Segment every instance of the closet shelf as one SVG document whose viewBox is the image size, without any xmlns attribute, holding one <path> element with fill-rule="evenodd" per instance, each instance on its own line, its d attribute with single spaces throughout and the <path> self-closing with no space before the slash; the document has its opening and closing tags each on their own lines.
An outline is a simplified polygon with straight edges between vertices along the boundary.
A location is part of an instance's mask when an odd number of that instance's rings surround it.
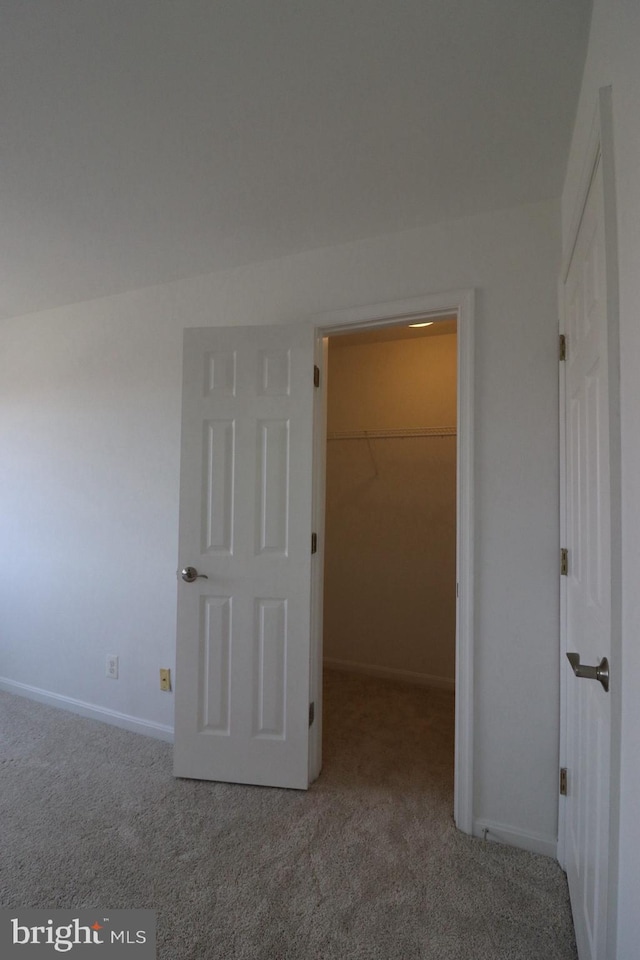
<svg viewBox="0 0 640 960">
<path fill-rule="evenodd" d="M 409 428 L 390 428 L 379 430 L 364 430 L 329 433 L 327 437 L 328 441 L 341 440 L 364 440 L 421 437 L 437 437 L 456 436 L 456 426 L 441 426 L 439 427 Z"/>
</svg>

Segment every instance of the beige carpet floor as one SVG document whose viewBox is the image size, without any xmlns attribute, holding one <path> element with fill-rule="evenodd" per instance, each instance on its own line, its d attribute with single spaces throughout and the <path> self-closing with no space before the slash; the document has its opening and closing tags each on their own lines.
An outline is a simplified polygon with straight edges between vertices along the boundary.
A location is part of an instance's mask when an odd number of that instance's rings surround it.
<svg viewBox="0 0 640 960">
<path fill-rule="evenodd" d="M 326 676 L 324 770 L 308 793 L 173 779 L 170 745 L 0 692 L 0 904 L 6 907 L 146 907 L 157 911 L 160 960 L 408 960 L 577 960 L 565 877 L 554 860 L 463 836 L 452 822 L 453 695 L 333 673 Z"/>
</svg>

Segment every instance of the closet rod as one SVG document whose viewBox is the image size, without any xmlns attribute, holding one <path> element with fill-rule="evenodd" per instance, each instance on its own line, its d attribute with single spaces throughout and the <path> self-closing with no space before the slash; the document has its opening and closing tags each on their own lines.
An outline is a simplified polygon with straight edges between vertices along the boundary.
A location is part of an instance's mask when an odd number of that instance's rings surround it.
<svg viewBox="0 0 640 960">
<path fill-rule="evenodd" d="M 456 426 L 443 426 L 441 427 L 407 428 L 391 428 L 379 430 L 363 430 L 357 431 L 335 432 L 328 434 L 327 440 L 362 440 L 396 438 L 429 437 L 437 437 L 456 436 Z"/>
</svg>

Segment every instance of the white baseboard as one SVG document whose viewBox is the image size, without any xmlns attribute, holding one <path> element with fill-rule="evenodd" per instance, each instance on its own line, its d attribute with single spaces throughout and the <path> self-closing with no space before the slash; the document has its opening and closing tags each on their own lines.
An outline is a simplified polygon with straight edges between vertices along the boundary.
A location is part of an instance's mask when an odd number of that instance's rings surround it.
<svg viewBox="0 0 640 960">
<path fill-rule="evenodd" d="M 172 743 L 174 738 L 174 732 L 172 727 L 145 720 L 72 698 L 57 694 L 15 681 L 0 677 L 0 689 L 10 693 L 38 701 L 47 705 L 67 710 L 85 717 L 107 723 L 140 734 L 152 737 Z"/>
<path fill-rule="evenodd" d="M 517 847 L 533 853 L 537 853 L 557 859 L 557 838 L 517 830 L 513 828 L 487 820 L 473 820 L 473 836 L 490 841 Z"/>
<path fill-rule="evenodd" d="M 426 687 L 444 689 L 452 691 L 455 689 L 455 683 L 453 679 L 428 675 L 406 670 L 385 667 L 331 658 L 324 658 L 323 663 L 327 669 L 376 677 Z"/>
</svg>

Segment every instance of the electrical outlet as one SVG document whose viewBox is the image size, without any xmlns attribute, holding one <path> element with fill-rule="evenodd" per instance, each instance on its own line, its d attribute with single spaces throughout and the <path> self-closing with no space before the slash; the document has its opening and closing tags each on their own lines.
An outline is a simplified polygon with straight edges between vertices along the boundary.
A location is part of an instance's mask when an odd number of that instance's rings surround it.
<svg viewBox="0 0 640 960">
<path fill-rule="evenodd" d="M 170 669 L 166 669 L 160 668 L 160 689 L 163 691 L 171 691 L 171 682 Z"/>
<path fill-rule="evenodd" d="M 113 679 L 118 679 L 119 671 L 118 656 L 112 655 L 108 655 L 106 659 L 106 677 Z"/>
</svg>

